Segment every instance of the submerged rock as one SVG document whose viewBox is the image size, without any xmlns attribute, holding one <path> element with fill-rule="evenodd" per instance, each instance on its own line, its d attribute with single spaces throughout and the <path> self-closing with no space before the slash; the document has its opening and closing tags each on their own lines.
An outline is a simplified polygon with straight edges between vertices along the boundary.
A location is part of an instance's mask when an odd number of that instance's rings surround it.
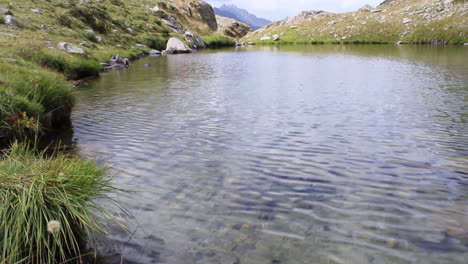
<svg viewBox="0 0 468 264">
<path fill-rule="evenodd" d="M 163 54 L 170 54 L 189 53 L 193 51 L 191 48 L 190 48 L 180 40 L 174 37 L 170 38 L 167 44 L 166 49 Z"/>
<path fill-rule="evenodd" d="M 59 43 L 58 44 L 58 48 L 67 52 L 70 53 L 85 55 L 86 53 L 83 49 L 76 46 L 70 43 L 66 42 L 61 42 Z"/>
</svg>

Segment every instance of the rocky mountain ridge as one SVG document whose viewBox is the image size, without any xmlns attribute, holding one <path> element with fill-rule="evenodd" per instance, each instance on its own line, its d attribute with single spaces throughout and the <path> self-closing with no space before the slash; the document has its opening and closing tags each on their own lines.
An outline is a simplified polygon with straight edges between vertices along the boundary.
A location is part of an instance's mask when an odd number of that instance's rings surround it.
<svg viewBox="0 0 468 264">
<path fill-rule="evenodd" d="M 244 23 L 238 21 L 231 18 L 216 15 L 216 19 L 218 24 L 218 32 L 229 37 L 237 39 L 244 37 L 247 34 L 252 31 L 251 27 L 248 25 Z"/>
<path fill-rule="evenodd" d="M 277 41 L 298 42 L 348 42 L 353 43 L 364 42 L 386 43 L 399 42 L 449 44 L 460 44 L 468 41 L 468 2 L 461 0 L 388 0 L 376 7 L 367 5 L 357 11 L 339 14 L 319 10 L 302 12 L 297 16 L 269 24 L 263 28 L 249 34 L 243 39 L 247 41 L 272 40 L 274 35 L 281 36 Z"/>
<path fill-rule="evenodd" d="M 239 8 L 237 6 L 230 4 L 232 5 L 222 5 L 222 6 L 218 8 L 214 8 L 216 16 L 217 15 L 222 16 L 234 19 L 240 22 L 244 23 L 248 25 L 253 29 L 255 30 L 261 28 L 270 23 L 271 23 L 271 21 L 263 18 L 259 18 L 256 16 L 248 12 L 247 10 Z"/>
</svg>

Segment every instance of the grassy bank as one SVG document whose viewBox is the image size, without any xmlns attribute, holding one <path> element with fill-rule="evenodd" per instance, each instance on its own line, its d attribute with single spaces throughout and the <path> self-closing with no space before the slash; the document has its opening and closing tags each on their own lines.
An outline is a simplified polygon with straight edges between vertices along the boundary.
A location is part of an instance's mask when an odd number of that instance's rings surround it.
<svg viewBox="0 0 468 264">
<path fill-rule="evenodd" d="M 95 1 L 85 4 L 75 1 L 38 0 L 30 1 L 0 2 L 0 8 L 8 9 L 8 14 L 13 14 L 17 25 L 8 25 L 5 20 L 6 14 L 0 14 L 0 148 L 29 134 L 43 133 L 69 124 L 69 119 L 74 100 L 73 89 L 70 81 L 90 77 L 97 76 L 102 69 L 101 62 L 106 62 L 114 55 L 119 54 L 130 59 L 139 57 L 153 48 L 162 49 L 167 39 L 172 35 L 167 27 L 163 25 L 158 17 L 150 13 L 148 8 L 142 6 L 128 5 L 121 1 L 111 0 Z M 85 54 L 74 54 L 61 50 L 57 45 L 61 42 L 68 42 L 83 50 Z M 38 129 L 32 132 L 33 123 Z"/>
<path fill-rule="evenodd" d="M 468 1 L 416 0 L 395 0 L 386 5 L 377 6 L 376 8 L 368 6 L 354 12 L 340 13 L 331 13 L 323 11 L 316 11 L 304 12 L 295 17 L 272 23 L 264 28 L 248 34 L 242 41 L 269 44 L 270 41 L 261 41 L 262 38 L 277 35 L 281 38 L 280 43 L 309 43 L 318 42 L 352 44 L 395 43 L 400 42 L 417 44 L 458 45 L 468 42 Z"/>
<path fill-rule="evenodd" d="M 204 42 L 206 43 L 207 47 L 212 48 L 229 47 L 233 47 L 235 44 L 235 40 L 229 37 L 219 34 L 211 34 L 213 35 L 205 36 L 203 38 Z"/>
<path fill-rule="evenodd" d="M 129 2 L 119 0 L 85 1 L 75 0 L 38 0 L 32 1 L 20 0 L 14 2 L 0 1 L 0 6 L 5 14 L 0 14 L 0 148 L 8 143 L 17 139 L 19 134 L 25 135 L 28 131 L 25 120 L 38 123 L 41 131 L 46 131 L 67 124 L 73 102 L 73 91 L 66 81 L 97 76 L 102 69 L 101 63 L 109 61 L 112 56 L 117 54 L 130 59 L 139 57 L 152 49 L 163 50 L 170 36 L 185 40 L 184 31 L 189 30 L 195 34 L 206 36 L 206 42 L 209 47 L 217 47 L 235 44 L 233 40 L 215 33 L 210 29 L 197 10 L 198 5 L 191 5 L 190 15 L 186 11 L 186 1 L 136 0 Z M 59 47 L 64 41 L 83 51 L 78 54 L 65 51 Z M 175 23 L 184 27 L 175 32 L 168 20 L 178 19 Z M 7 24 L 6 15 L 13 15 L 15 22 Z M 160 7 L 159 11 L 153 11 L 156 6 Z"/>
<path fill-rule="evenodd" d="M 71 159 L 61 155 L 51 158 L 35 153 L 23 145 L 15 144 L 10 153 L 0 160 L 0 263 L 61 263 L 74 258 L 73 263 L 77 263 L 84 259 L 86 255 L 93 257 L 95 252 L 89 250 L 96 245 L 95 235 L 106 231 L 103 224 L 106 219 L 112 218 L 111 214 L 105 209 L 96 204 L 96 199 L 109 199 L 108 195 L 117 191 L 111 184 L 110 178 L 106 176 L 104 169 L 98 168 L 95 163 L 73 158 Z"/>
</svg>

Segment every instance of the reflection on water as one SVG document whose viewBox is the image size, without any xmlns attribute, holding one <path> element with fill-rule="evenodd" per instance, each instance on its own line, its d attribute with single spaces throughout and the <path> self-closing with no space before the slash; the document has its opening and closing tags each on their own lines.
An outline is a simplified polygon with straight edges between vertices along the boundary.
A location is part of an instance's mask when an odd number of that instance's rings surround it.
<svg viewBox="0 0 468 264">
<path fill-rule="evenodd" d="M 116 178 L 116 185 L 138 189 L 138 194 L 122 199 L 138 221 L 134 238 L 116 232 L 111 238 L 131 263 L 450 263 L 465 263 L 468 258 L 468 132 L 467 120 L 468 70 L 465 64 L 468 50 L 463 47 L 440 48 L 379 46 L 285 46 L 281 47 L 251 47 L 173 56 L 141 59 L 126 71 L 110 72 L 78 92 L 80 100 L 73 114 L 74 138 L 80 154 L 103 162 L 121 172 Z"/>
</svg>

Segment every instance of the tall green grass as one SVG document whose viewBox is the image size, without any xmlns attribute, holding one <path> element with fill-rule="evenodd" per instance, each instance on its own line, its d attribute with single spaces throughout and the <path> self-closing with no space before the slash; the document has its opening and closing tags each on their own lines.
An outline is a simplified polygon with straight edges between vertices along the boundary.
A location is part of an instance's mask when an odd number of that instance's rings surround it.
<svg viewBox="0 0 468 264">
<path fill-rule="evenodd" d="M 433 21 L 427 24 L 418 25 L 406 38 L 405 40 L 410 43 L 419 44 L 432 44 L 436 45 L 455 44 L 462 44 L 468 41 L 468 30 L 463 28 L 452 27 L 446 26 L 452 18 L 447 18 L 443 20 Z"/>
<path fill-rule="evenodd" d="M 12 62 L 0 61 L 0 105 L 0 147 L 12 140 L 19 139 L 29 134 L 34 134 L 42 128 L 50 128 L 60 126 L 68 120 L 74 103 L 74 98 L 70 84 L 64 79 L 62 75 L 26 62 Z M 38 128 L 36 130 L 33 124 L 37 124 Z"/>
<path fill-rule="evenodd" d="M 108 220 L 116 220 L 114 216 L 106 209 L 95 202 L 102 199 L 113 201 L 109 195 L 120 191 L 111 186 L 111 178 L 107 176 L 105 169 L 99 168 L 95 163 L 75 158 L 68 158 L 62 155 L 51 158 L 46 157 L 43 153 L 36 154 L 25 145 L 14 144 L 9 154 L 0 161 L 0 263 L 62 263 L 68 261 L 72 263 L 88 263 L 85 259 L 96 255 L 95 250 L 89 250 L 98 246 L 96 235 L 107 231 L 103 225 Z"/>
<path fill-rule="evenodd" d="M 23 59 L 29 61 L 33 62 L 41 66 L 64 74 L 69 79 L 75 80 L 87 77 L 97 76 L 102 69 L 102 67 L 98 61 L 93 59 L 87 58 L 80 55 L 71 55 L 61 51 L 55 50 L 46 50 L 33 45 L 29 45 L 16 48 L 16 54 Z"/>
<path fill-rule="evenodd" d="M 202 38 L 208 47 L 212 47 L 216 48 L 219 47 L 223 47 L 234 46 L 235 42 L 235 40 L 226 36 L 218 34 L 213 34 L 209 36 L 203 36 Z"/>
</svg>

